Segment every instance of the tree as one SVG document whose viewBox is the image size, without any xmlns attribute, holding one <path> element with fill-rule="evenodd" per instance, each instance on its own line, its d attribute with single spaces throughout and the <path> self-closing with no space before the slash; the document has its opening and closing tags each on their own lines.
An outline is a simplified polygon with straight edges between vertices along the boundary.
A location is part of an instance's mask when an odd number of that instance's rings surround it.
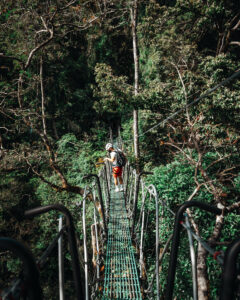
<svg viewBox="0 0 240 300">
<path fill-rule="evenodd" d="M 47 80 L 44 76 L 43 66 L 45 61 L 49 62 L 64 55 L 64 47 L 69 47 L 69 42 L 68 37 L 91 27 L 93 23 L 98 21 L 107 11 L 98 10 L 96 3 L 87 1 L 80 4 L 79 1 L 63 1 L 60 6 L 58 1 L 52 3 L 44 2 L 39 6 L 37 2 L 17 2 L 19 3 L 10 2 L 3 10 L 1 17 L 4 25 L 1 35 L 4 41 L 1 58 L 14 63 L 12 74 L 12 84 L 7 84 L 4 88 L 1 94 L 2 100 L 2 113 L 10 126 L 15 127 L 16 120 L 24 122 L 20 125 L 23 131 L 30 130 L 40 138 L 48 154 L 48 162 L 51 169 L 59 178 L 59 184 L 52 183 L 39 172 L 36 167 L 31 164 L 31 149 L 25 149 L 27 153 L 24 158 L 35 174 L 57 191 L 68 191 L 76 193 L 83 194 L 83 189 L 76 186 L 71 186 L 58 165 L 57 158 L 54 148 L 54 144 L 51 136 L 48 132 L 47 123 L 48 113 L 46 109 L 47 100 L 44 86 Z M 18 102 L 18 107 L 13 99 L 17 98 Z M 55 127 L 55 136 L 59 136 L 58 135 Z M 40 95 L 41 102 L 37 101 Z M 17 86 L 13 83 L 17 81 Z"/>
<path fill-rule="evenodd" d="M 148 114 L 163 120 L 176 110 L 181 109 L 208 88 L 213 86 L 236 71 L 236 52 L 234 48 L 224 48 L 229 52 L 222 55 L 217 49 L 219 43 L 214 38 L 216 34 L 215 19 L 219 12 L 223 13 L 225 19 L 225 10 L 228 15 L 228 20 L 234 20 L 234 24 L 238 24 L 237 12 L 226 4 L 213 1 L 206 5 L 199 1 L 188 3 L 177 0 L 175 4 L 170 3 L 163 7 L 156 2 L 151 2 L 146 7 L 146 16 L 139 27 L 140 45 L 140 69 L 142 73 L 141 84 L 144 88 L 138 97 L 140 104 L 146 109 L 151 110 Z M 159 127 L 152 130 L 143 137 L 143 153 L 149 149 L 149 145 L 155 146 L 155 156 L 159 156 L 159 151 L 167 153 L 166 160 L 171 161 L 180 153 L 184 158 L 195 170 L 194 176 L 195 186 L 186 200 L 195 199 L 202 189 L 206 189 L 211 196 L 212 203 L 231 211 L 239 208 L 239 203 L 235 197 L 235 185 L 234 180 L 238 177 L 239 169 L 239 162 L 236 156 L 239 136 L 237 130 L 239 121 L 235 116 L 239 108 L 236 99 L 239 88 L 236 81 L 227 87 L 220 88 L 195 107 L 186 111 L 185 115 L 180 114 L 171 121 L 166 122 L 167 126 L 158 131 Z M 209 289 L 207 270 L 207 253 L 199 244 L 198 253 L 198 299 L 208 299 Z M 222 235 L 224 215 L 215 218 L 215 227 L 209 233 L 208 239 L 215 246 Z M 193 228 L 199 233 L 199 224 L 192 219 Z M 209 39 L 209 31 L 213 39 Z M 162 146 L 166 150 L 159 150 Z M 201 27 L 203 23 L 208 26 Z M 153 126 L 157 123 L 153 121 Z"/>
<path fill-rule="evenodd" d="M 138 51 L 137 32 L 137 28 L 138 8 L 138 0 L 134 0 L 131 5 L 130 9 L 131 17 L 132 36 L 133 42 L 133 48 L 134 68 L 134 96 L 137 96 L 139 92 L 139 62 Z M 137 168 L 139 172 L 139 139 L 138 134 L 139 136 L 138 123 L 138 110 L 134 107 L 133 114 L 133 125 L 134 145 L 134 152 L 137 163 Z"/>
</svg>

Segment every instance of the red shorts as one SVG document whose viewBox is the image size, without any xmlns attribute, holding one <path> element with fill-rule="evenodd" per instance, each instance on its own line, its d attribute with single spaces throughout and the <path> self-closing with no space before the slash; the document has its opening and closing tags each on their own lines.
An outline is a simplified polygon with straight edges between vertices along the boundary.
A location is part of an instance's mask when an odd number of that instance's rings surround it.
<svg viewBox="0 0 240 300">
<path fill-rule="evenodd" d="M 121 167 L 113 167 L 112 170 L 114 179 L 115 178 L 122 176 L 122 172 L 123 168 Z"/>
</svg>

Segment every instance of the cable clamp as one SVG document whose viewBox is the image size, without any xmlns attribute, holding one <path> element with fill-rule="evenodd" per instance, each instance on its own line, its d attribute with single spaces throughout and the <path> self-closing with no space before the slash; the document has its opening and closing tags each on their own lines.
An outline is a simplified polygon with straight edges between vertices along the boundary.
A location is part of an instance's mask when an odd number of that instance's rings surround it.
<svg viewBox="0 0 240 300">
<path fill-rule="evenodd" d="M 216 251 L 213 255 L 214 260 L 217 260 L 217 257 L 222 254 L 222 251 Z"/>
</svg>

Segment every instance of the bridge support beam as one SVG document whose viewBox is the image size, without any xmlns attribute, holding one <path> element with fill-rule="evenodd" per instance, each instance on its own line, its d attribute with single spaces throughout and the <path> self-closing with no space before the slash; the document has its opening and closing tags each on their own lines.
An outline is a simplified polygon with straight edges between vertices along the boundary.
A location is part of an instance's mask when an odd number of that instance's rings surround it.
<svg viewBox="0 0 240 300">
<path fill-rule="evenodd" d="M 238 238 L 229 245 L 231 246 L 228 247 L 224 257 L 224 265 L 222 281 L 221 287 L 222 287 L 220 296 L 220 300 L 224 300 L 235 299 L 234 296 L 234 291 L 236 290 L 235 286 L 237 277 L 240 274 L 237 274 L 237 262 L 238 256 L 240 253 L 240 238 Z"/>
<path fill-rule="evenodd" d="M 39 274 L 36 263 L 30 251 L 21 243 L 13 239 L 5 237 L 1 237 L 0 240 L 0 249 L 2 250 L 6 250 L 10 251 L 15 254 L 18 258 L 20 258 L 23 263 L 24 284 L 27 291 L 27 298 L 30 300 L 42 300 L 42 292 L 39 281 Z"/>
<path fill-rule="evenodd" d="M 136 181 L 134 195 L 134 203 L 132 219 L 132 224 L 131 235 L 133 239 L 134 232 L 134 228 L 136 219 L 136 215 L 138 200 L 138 195 L 139 191 L 140 181 L 142 175 L 147 175 L 154 174 L 151 172 L 142 172 L 139 174 L 136 173 Z"/>
<path fill-rule="evenodd" d="M 52 210 L 56 210 L 61 212 L 65 215 L 66 219 L 67 231 L 69 245 L 72 262 L 72 267 L 75 286 L 77 296 L 76 300 L 83 300 L 84 298 L 84 293 L 82 288 L 81 281 L 80 269 L 78 253 L 75 236 L 75 229 L 72 216 L 68 209 L 64 206 L 60 204 L 54 204 L 52 205 L 42 206 L 32 209 L 25 211 L 25 216 L 27 217 L 31 217 L 42 214 L 48 212 Z"/>
<path fill-rule="evenodd" d="M 190 207 L 197 207 L 201 209 L 212 213 L 216 215 L 220 215 L 222 212 L 222 210 L 216 207 L 211 206 L 207 204 L 195 201 L 188 201 L 181 205 L 176 214 L 175 219 L 174 229 L 173 236 L 171 251 L 170 256 L 170 261 L 168 271 L 167 285 L 166 289 L 165 298 L 167 300 L 171 300 L 173 295 L 174 283 L 176 270 L 178 251 L 180 239 L 180 231 L 182 227 L 181 223 L 183 218 L 183 215 L 186 209 Z"/>
</svg>

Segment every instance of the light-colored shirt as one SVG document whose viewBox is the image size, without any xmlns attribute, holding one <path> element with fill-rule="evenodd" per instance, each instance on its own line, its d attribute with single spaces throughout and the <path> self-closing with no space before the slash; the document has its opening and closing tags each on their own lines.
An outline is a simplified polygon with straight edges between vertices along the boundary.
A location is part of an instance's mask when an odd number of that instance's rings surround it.
<svg viewBox="0 0 240 300">
<path fill-rule="evenodd" d="M 115 159 L 114 160 L 112 164 L 112 165 L 114 168 L 117 164 L 117 153 L 114 151 L 113 150 L 110 154 L 111 159 Z"/>
</svg>

